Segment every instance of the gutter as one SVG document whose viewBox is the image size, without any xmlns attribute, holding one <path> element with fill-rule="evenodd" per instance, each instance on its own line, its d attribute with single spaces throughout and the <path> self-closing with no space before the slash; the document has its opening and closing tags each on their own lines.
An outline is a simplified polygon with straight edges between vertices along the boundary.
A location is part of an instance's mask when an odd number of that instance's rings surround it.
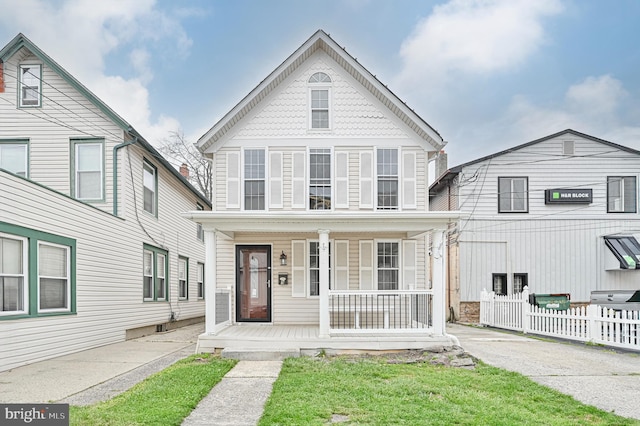
<svg viewBox="0 0 640 426">
<path fill-rule="evenodd" d="M 117 152 L 119 149 L 129 145 L 135 144 L 138 140 L 137 136 L 134 135 L 134 140 L 126 141 L 118 145 L 113 148 L 113 206 L 113 215 L 117 217 L 118 215 L 118 181 L 117 177 L 118 163 L 118 159 Z"/>
</svg>

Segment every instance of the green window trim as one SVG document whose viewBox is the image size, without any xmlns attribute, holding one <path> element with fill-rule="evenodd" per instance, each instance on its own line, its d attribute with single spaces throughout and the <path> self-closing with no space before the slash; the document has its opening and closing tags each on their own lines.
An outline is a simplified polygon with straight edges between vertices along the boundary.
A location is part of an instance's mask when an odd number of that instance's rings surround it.
<svg viewBox="0 0 640 426">
<path fill-rule="evenodd" d="M 158 168 L 155 166 L 144 157 L 143 162 L 142 182 L 143 184 L 143 195 L 142 200 L 143 206 L 143 210 L 157 218 L 158 216 Z M 154 198 L 149 202 L 146 201 L 148 191 L 151 189 L 148 185 L 152 182 L 154 186 L 152 194 Z M 151 174 L 152 181 L 150 183 L 146 177 L 146 173 Z M 148 210 L 152 208 L 152 211 Z"/>
<path fill-rule="evenodd" d="M 0 233 L 12 235 L 27 239 L 27 245 L 28 267 L 27 276 L 26 291 L 28 292 L 27 307 L 26 313 L 19 313 L 15 315 L 7 314 L 0 316 L 0 321 L 27 318 L 44 317 L 66 315 L 73 315 L 77 314 L 76 295 L 76 240 L 69 238 L 11 224 L 0 222 Z M 61 310 L 39 311 L 39 302 L 38 298 L 39 292 L 38 260 L 40 243 L 62 246 L 68 249 L 69 256 L 68 263 L 69 282 L 68 286 L 69 290 L 69 309 Z"/>
<path fill-rule="evenodd" d="M 40 63 L 23 63 L 18 65 L 18 79 L 17 102 L 18 108 L 38 108 L 42 107 L 42 79 L 43 65 Z M 37 93 L 36 100 L 28 101 L 32 103 L 26 103 L 24 95 L 27 92 L 23 90 L 30 88 L 35 89 Z M 37 86 L 26 86 L 23 82 L 25 79 L 25 73 L 32 82 L 37 82 Z M 37 69 L 37 75 L 33 73 L 33 69 Z"/>
<path fill-rule="evenodd" d="M 189 262 L 187 257 L 179 256 L 178 259 L 178 271 L 177 269 L 178 277 L 178 300 L 189 300 Z M 184 271 L 182 271 L 182 267 L 184 264 Z"/>
<path fill-rule="evenodd" d="M 3 169 L 24 178 L 29 179 L 30 173 L 30 163 L 29 159 L 30 155 L 30 143 L 29 139 L 21 139 L 0 139 L 0 169 Z M 3 157 L 2 148 L 11 145 L 25 145 L 25 171 L 24 169 L 25 176 L 21 175 L 20 171 L 12 170 L 3 167 Z"/>
<path fill-rule="evenodd" d="M 105 202 L 106 175 L 105 170 L 105 140 L 102 138 L 72 138 L 70 141 L 70 196 L 75 199 L 85 202 Z M 77 180 L 78 171 L 76 162 L 77 158 L 76 153 L 79 147 L 100 144 L 100 153 L 101 157 L 100 166 L 100 197 L 93 197 L 81 198 L 78 193 Z"/>
<path fill-rule="evenodd" d="M 204 300 L 205 296 L 205 283 L 204 279 L 205 271 L 205 264 L 201 262 L 198 262 L 197 265 L 198 268 L 197 273 L 198 273 L 197 278 L 197 282 L 198 290 L 197 299 L 200 300 Z"/>
<path fill-rule="evenodd" d="M 169 288 L 168 281 L 169 274 L 168 259 L 169 260 L 168 251 L 147 244 L 143 244 L 143 301 L 146 302 L 169 302 Z M 152 257 L 152 263 L 150 273 L 145 270 L 145 263 L 144 256 L 148 253 L 150 253 Z M 145 285 L 147 285 L 144 279 L 148 277 L 151 277 L 150 287 L 147 295 L 145 295 Z M 159 268 L 158 265 L 160 258 L 162 261 L 164 268 Z"/>
</svg>

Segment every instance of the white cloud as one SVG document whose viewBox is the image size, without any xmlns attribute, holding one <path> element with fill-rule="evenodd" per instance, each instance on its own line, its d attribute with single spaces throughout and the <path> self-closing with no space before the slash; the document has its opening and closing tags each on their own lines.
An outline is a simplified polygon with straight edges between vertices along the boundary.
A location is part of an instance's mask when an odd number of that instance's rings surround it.
<svg viewBox="0 0 640 426">
<path fill-rule="evenodd" d="M 403 67 L 397 83 L 403 87 L 424 87 L 423 93 L 447 83 L 447 77 L 466 73 L 477 74 L 507 70 L 522 64 L 526 59 L 544 43 L 545 37 L 541 21 L 546 17 L 557 14 L 561 11 L 562 7 L 558 0 L 452 0 L 446 4 L 434 7 L 432 14 L 417 24 L 413 32 L 402 44 L 400 54 L 403 61 Z"/>
<path fill-rule="evenodd" d="M 156 8 L 155 0 L 138 0 L 134 1 L 118 0 L 103 1 L 87 0 L 68 0 L 61 2 L 51 2 L 44 0 L 21 0 L 18 8 L 14 0 L 0 0 L 0 10 L 12 12 L 0 15 L 0 25 L 6 31 L 22 32 L 51 57 L 91 90 L 117 113 L 132 124 L 150 142 L 157 143 L 167 135 L 169 130 L 176 130 L 180 125 L 175 118 L 161 116 L 153 120 L 149 103 L 149 93 L 146 86 L 153 78 L 152 68 L 149 64 L 151 57 L 149 50 L 139 46 L 170 41 L 172 53 L 178 56 L 186 56 L 192 43 L 177 19 Z M 128 77 L 107 75 L 105 64 L 109 56 L 120 50 L 129 51 L 128 58 L 135 75 Z"/>
</svg>

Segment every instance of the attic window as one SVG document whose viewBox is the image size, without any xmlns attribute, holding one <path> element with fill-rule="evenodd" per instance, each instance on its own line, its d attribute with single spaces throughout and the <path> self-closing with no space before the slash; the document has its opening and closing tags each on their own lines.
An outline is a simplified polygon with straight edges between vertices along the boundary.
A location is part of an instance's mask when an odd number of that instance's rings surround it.
<svg viewBox="0 0 640 426">
<path fill-rule="evenodd" d="M 329 111 L 330 99 L 330 89 L 331 79 L 326 73 L 318 72 L 312 75 L 308 80 L 310 87 L 310 128 L 313 130 L 330 128 L 330 115 Z"/>
<path fill-rule="evenodd" d="M 605 236 L 604 239 L 606 245 L 620 262 L 620 269 L 640 269 L 640 245 L 634 236 Z"/>
<path fill-rule="evenodd" d="M 37 107 L 41 106 L 41 65 L 25 65 L 20 65 L 20 74 L 19 76 L 20 80 L 19 103 L 19 107 Z"/>
</svg>

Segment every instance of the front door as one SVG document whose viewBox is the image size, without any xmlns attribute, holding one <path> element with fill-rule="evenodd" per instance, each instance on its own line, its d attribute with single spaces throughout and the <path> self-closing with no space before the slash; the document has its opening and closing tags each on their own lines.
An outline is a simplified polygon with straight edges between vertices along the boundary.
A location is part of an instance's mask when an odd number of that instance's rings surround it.
<svg viewBox="0 0 640 426">
<path fill-rule="evenodd" d="M 236 322 L 271 322 L 271 246 L 236 246 Z"/>
</svg>

